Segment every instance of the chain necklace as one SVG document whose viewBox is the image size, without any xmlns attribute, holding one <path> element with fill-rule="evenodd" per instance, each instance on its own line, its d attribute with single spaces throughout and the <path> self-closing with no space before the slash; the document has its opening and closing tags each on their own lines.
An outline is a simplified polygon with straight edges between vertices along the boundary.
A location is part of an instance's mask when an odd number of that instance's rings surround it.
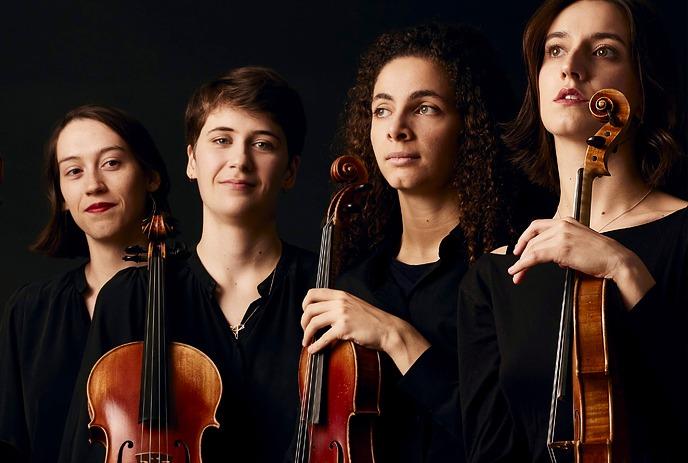
<svg viewBox="0 0 688 463">
<path fill-rule="evenodd" d="M 239 332 L 245 328 L 245 325 L 262 306 L 258 303 L 255 308 L 251 312 L 243 321 L 236 325 L 229 324 L 230 329 L 234 335 L 234 336 L 238 341 Z M 266 303 L 269 298 L 272 290 L 277 268 L 276 266 L 274 270 L 273 270 L 268 293 L 265 297 Z"/>
<path fill-rule="evenodd" d="M 639 200 L 630 207 L 619 214 L 610 220 L 600 228 L 597 230 L 599 234 L 606 228 L 613 223 L 622 217 L 626 214 L 630 212 L 638 206 L 650 195 L 653 190 L 652 186 Z M 558 208 L 557 211 L 557 217 L 561 219 L 561 214 Z"/>
</svg>

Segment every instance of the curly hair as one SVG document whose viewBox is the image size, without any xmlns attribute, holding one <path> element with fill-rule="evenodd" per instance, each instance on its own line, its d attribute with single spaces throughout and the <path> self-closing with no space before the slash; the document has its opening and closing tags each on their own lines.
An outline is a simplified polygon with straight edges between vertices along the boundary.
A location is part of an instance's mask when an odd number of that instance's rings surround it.
<svg viewBox="0 0 688 463">
<path fill-rule="evenodd" d="M 631 39 L 631 52 L 643 93 L 643 115 L 635 135 L 635 143 L 638 166 L 643 180 L 653 187 L 661 187 L 674 194 L 684 197 L 685 179 L 684 175 L 685 159 L 681 150 L 685 131 L 685 114 L 680 106 L 683 101 L 682 88 L 678 83 L 679 74 L 665 31 L 652 7 L 643 0 L 607 0 L 621 9 L 627 18 Z M 527 24 L 523 37 L 523 55 L 527 70 L 528 84 L 520 111 L 516 118 L 505 127 L 504 142 L 514 153 L 513 162 L 524 171 L 533 182 L 557 193 L 559 189 L 559 178 L 552 135 L 547 132 L 541 121 L 538 98 L 538 75 L 543 62 L 546 35 L 550 26 L 560 12 L 579 0 L 547 0 L 538 9 Z"/>
<path fill-rule="evenodd" d="M 384 179 L 377 164 L 370 138 L 370 129 L 372 117 L 371 102 L 375 82 L 382 68 L 395 58 L 412 56 L 432 60 L 445 70 L 454 88 L 456 106 L 463 121 L 463 129 L 458 135 L 460 148 L 456 154 L 451 185 L 456 191 L 456 203 L 461 217 L 459 225 L 465 237 L 466 251 L 471 261 L 492 248 L 511 231 L 508 219 L 510 214 L 503 195 L 503 159 L 497 125 L 510 117 L 512 98 L 504 73 L 498 68 L 494 59 L 495 53 L 483 35 L 469 26 L 432 23 L 386 33 L 380 36 L 361 58 L 354 86 L 349 90 L 339 137 L 343 154 L 359 156 L 368 170 L 372 188 L 366 204 L 361 213 L 362 226 L 352 230 L 347 243 L 342 244 L 347 261 L 351 263 L 379 244 L 385 237 L 395 239 L 401 236 L 401 220 L 398 197 L 395 190 Z"/>
</svg>

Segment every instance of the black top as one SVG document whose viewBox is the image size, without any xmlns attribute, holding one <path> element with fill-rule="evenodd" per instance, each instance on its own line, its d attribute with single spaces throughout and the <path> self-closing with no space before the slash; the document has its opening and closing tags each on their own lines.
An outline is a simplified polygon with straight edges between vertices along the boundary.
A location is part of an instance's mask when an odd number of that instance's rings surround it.
<svg viewBox="0 0 688 463">
<path fill-rule="evenodd" d="M 0 440 L 14 447 L 21 455 L 17 461 L 24 461 L 54 463 L 57 457 L 64 422 L 79 369 L 90 324 L 89 316 L 84 301 L 83 294 L 87 287 L 83 264 L 77 268 L 46 281 L 29 284 L 21 288 L 12 295 L 7 304 L 0 323 Z M 0 442 L 0 462 L 15 461 L 8 454 L 11 450 Z"/>
<path fill-rule="evenodd" d="M 216 284 L 196 256 L 176 266 L 168 265 L 166 307 L 169 329 L 168 339 L 192 345 L 210 357 L 219 369 L 223 384 L 223 395 L 217 414 L 221 429 L 210 428 L 203 434 L 203 461 L 283 462 L 298 420 L 299 399 L 297 382 L 299 358 L 303 333 L 300 324 L 302 312 L 301 304 L 307 290 L 312 286 L 316 260 L 311 253 L 283 243 L 283 253 L 275 269 L 274 282 L 271 274 L 258 287 L 260 298 L 249 305 L 244 318 L 245 326 L 236 340 L 216 299 Z M 96 360 L 112 347 L 143 338 L 148 277 L 146 267 L 121 272 L 102 288 L 98 301 L 79 379 L 78 390 L 85 391 L 88 374 Z M 83 392 L 73 402 L 60 461 L 76 463 L 93 462 L 103 463 L 104 450 L 100 445 L 88 446 L 86 397 Z"/>
<path fill-rule="evenodd" d="M 517 260 L 514 255 L 486 255 L 467 273 L 459 292 L 459 337 L 461 401 L 467 452 L 470 462 L 549 462 L 546 440 L 564 276 L 564 271 L 554 264 L 541 265 L 531 269 L 519 285 L 514 285 L 506 269 Z M 688 317 L 688 209 L 683 209 L 657 221 L 634 227 L 604 233 L 640 256 L 656 281 L 656 286 L 630 311 L 624 310 L 616 285 L 610 284 L 608 313 L 623 355 L 621 369 L 630 417 L 629 421 L 634 462 L 667 462 L 684 453 L 683 446 L 688 430 L 688 346 L 685 333 Z M 569 414 L 562 423 L 571 423 L 571 402 L 558 409 Z M 573 438 L 568 428 L 566 437 Z"/>
<path fill-rule="evenodd" d="M 457 226 L 441 243 L 438 261 L 422 269 L 423 275 L 414 277 L 407 272 L 406 276 L 418 281 L 400 285 L 394 275 L 401 276 L 394 269 L 398 246 L 391 242 L 382 244 L 374 254 L 340 278 L 337 287 L 360 297 L 375 306 L 409 322 L 432 344 L 413 365 L 403 377 L 389 357 L 382 353 L 382 415 L 378 422 L 375 439 L 379 460 L 384 463 L 421 462 L 464 462 L 458 399 L 458 382 L 456 342 L 456 298 L 458 284 L 468 265 L 463 236 Z M 407 295 L 402 286 L 408 289 Z"/>
</svg>

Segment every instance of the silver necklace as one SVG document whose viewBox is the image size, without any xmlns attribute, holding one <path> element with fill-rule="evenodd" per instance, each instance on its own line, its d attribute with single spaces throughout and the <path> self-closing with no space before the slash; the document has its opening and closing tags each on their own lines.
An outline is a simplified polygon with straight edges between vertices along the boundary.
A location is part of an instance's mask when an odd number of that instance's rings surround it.
<svg viewBox="0 0 688 463">
<path fill-rule="evenodd" d="M 260 304 L 255 307 L 249 315 L 245 317 L 243 321 L 236 325 L 229 324 L 230 329 L 234 335 L 235 339 L 239 340 L 238 339 L 240 331 L 244 329 L 246 324 L 258 310 L 261 306 Z M 277 267 L 273 270 L 268 293 L 265 297 L 266 301 L 268 300 L 271 294 L 272 289 L 275 278 L 277 268 Z"/>
<path fill-rule="evenodd" d="M 652 186 L 639 200 L 630 207 L 619 214 L 610 220 L 600 228 L 597 230 L 599 234 L 606 228 L 613 223 L 622 217 L 626 214 L 630 212 L 638 206 L 650 195 L 653 190 Z M 557 213 L 558 218 L 561 218 L 561 214 L 558 208 Z"/>
</svg>

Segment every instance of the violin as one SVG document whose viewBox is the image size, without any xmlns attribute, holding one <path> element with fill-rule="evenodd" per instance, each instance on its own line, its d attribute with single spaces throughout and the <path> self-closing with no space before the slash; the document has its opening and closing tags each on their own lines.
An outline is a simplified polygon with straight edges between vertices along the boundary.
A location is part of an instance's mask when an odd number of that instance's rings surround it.
<svg viewBox="0 0 688 463">
<path fill-rule="evenodd" d="M 618 353 L 614 346 L 613 328 L 610 323 L 606 305 L 607 280 L 567 269 L 563 298 L 547 439 L 548 450 L 552 463 L 556 463 L 556 450 L 562 449 L 573 452 L 575 463 L 616 463 L 628 461 L 630 456 L 625 406 L 618 365 Z M 604 89 L 595 93 L 590 100 L 589 108 L 593 116 L 604 124 L 588 141 L 584 166 L 578 170 L 574 206 L 574 219 L 589 227 L 593 182 L 596 178 L 610 175 L 607 166 L 607 154 L 615 151 L 628 125 L 630 117 L 629 103 L 622 93 L 614 89 Z M 566 395 L 568 361 L 570 360 L 573 404 L 573 439 L 555 440 L 558 405 Z"/>
<path fill-rule="evenodd" d="M 371 463 L 375 462 L 373 434 L 374 418 L 380 414 L 379 402 L 381 383 L 380 355 L 377 351 L 365 348 L 350 341 L 340 341 L 328 349 L 312 354 L 304 348 L 301 354 L 299 368 L 299 386 L 301 402 L 295 459 L 295 463 Z M 322 230 L 316 288 L 329 288 L 331 279 L 339 272 L 339 259 L 335 259 L 333 243 L 352 214 L 360 210 L 359 203 L 363 194 L 369 189 L 367 172 L 359 159 L 352 156 L 341 156 L 332 163 L 330 174 L 333 181 L 346 184 L 332 198 Z"/>
<path fill-rule="evenodd" d="M 218 369 L 209 357 L 190 345 L 166 341 L 165 292 L 165 260 L 167 252 L 165 238 L 171 230 L 163 215 L 154 212 L 152 217 L 144 223 L 144 232 L 150 240 L 147 251 L 149 281 L 145 333 L 143 342 L 133 342 L 116 347 L 101 357 L 91 370 L 87 384 L 88 409 L 91 421 L 88 425 L 92 440 L 100 442 L 106 447 L 105 463 L 201 463 L 201 436 L 207 427 L 220 427 L 215 417 L 222 392 L 222 384 Z M 129 255 L 124 259 L 139 262 L 145 260 L 142 254 L 145 250 L 137 245 L 126 248 Z"/>
</svg>

